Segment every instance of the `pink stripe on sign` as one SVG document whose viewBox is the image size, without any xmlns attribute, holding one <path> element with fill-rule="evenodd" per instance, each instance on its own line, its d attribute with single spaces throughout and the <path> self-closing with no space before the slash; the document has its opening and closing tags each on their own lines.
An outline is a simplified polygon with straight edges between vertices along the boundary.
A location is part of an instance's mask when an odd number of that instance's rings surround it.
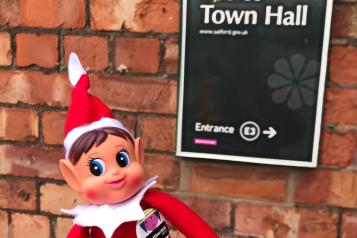
<svg viewBox="0 0 357 238">
<path fill-rule="evenodd" d="M 217 146 L 217 139 L 209 139 L 195 138 L 194 140 L 194 144 L 207 145 L 213 146 Z"/>
</svg>

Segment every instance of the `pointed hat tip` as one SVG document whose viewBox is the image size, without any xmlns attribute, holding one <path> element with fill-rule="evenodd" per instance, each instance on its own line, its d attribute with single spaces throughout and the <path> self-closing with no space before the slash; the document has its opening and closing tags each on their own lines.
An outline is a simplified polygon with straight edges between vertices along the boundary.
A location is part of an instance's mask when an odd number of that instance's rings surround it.
<svg viewBox="0 0 357 238">
<path fill-rule="evenodd" d="M 78 57 L 75 53 L 71 52 L 69 57 L 68 70 L 69 78 L 72 85 L 75 86 L 83 74 L 86 74 L 86 72 L 81 63 Z"/>
</svg>

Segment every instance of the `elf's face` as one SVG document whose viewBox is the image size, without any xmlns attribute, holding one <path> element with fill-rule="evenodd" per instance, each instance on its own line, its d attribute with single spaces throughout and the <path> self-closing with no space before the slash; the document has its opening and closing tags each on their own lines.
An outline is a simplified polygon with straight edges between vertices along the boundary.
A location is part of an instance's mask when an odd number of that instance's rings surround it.
<svg viewBox="0 0 357 238">
<path fill-rule="evenodd" d="M 65 179 L 70 186 L 79 192 L 85 200 L 92 204 L 111 204 L 124 201 L 136 194 L 142 186 L 143 182 L 143 169 L 138 158 L 142 157 L 142 151 L 140 139 L 135 140 L 135 147 L 131 142 L 116 136 L 108 135 L 107 139 L 98 146 L 93 146 L 87 153 L 83 153 L 76 165 L 72 165 L 68 160 L 62 160 L 60 164 L 61 171 Z"/>
</svg>

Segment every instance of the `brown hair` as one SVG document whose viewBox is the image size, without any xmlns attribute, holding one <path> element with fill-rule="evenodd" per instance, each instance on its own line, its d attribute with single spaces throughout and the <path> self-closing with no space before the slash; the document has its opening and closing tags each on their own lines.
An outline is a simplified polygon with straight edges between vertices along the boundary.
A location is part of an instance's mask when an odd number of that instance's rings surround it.
<svg viewBox="0 0 357 238">
<path fill-rule="evenodd" d="M 129 141 L 134 145 L 134 141 L 132 136 L 126 131 L 125 130 L 114 127 L 104 127 L 87 132 L 80 136 L 74 143 L 71 148 L 69 152 L 68 157 L 70 159 L 71 163 L 75 165 L 79 160 L 83 153 L 87 153 L 94 145 L 98 146 L 104 142 L 108 136 L 109 135 L 117 136 Z"/>
</svg>

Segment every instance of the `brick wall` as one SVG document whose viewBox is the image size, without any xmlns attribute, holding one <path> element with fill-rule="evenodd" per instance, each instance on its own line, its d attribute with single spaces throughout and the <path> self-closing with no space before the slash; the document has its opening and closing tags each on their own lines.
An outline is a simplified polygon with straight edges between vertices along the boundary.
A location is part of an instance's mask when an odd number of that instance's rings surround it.
<svg viewBox="0 0 357 238">
<path fill-rule="evenodd" d="M 1 0 L 0 5 L 0 237 L 10 237 L 63 238 L 71 225 L 71 219 L 60 214 L 59 207 L 72 207 L 81 201 L 78 195 L 66 186 L 59 173 L 57 163 L 63 156 L 62 144 L 63 136 L 62 130 L 69 100 L 70 88 L 66 76 L 66 63 L 69 52 L 76 51 L 92 76 L 92 92 L 101 98 L 113 109 L 115 114 L 135 135 L 144 137 L 146 152 L 145 164 L 147 176 L 160 175 L 159 187 L 175 195 L 191 206 L 224 238 L 242 237 L 293 238 L 357 238 L 357 161 L 356 157 L 357 127 L 357 0 L 335 1 L 330 62 L 319 168 L 315 170 L 174 158 L 177 82 L 179 0 Z M 173 232 L 173 237 L 181 237 L 178 232 Z"/>
</svg>

